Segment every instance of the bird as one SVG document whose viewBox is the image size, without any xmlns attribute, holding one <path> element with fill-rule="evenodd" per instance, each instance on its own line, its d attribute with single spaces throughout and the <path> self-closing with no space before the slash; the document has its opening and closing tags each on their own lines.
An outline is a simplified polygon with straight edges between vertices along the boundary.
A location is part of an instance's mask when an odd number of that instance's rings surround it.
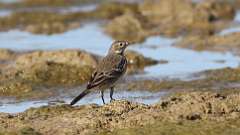
<svg viewBox="0 0 240 135">
<path fill-rule="evenodd" d="M 75 104 L 85 96 L 91 92 L 96 91 L 100 91 L 103 104 L 105 104 L 104 95 L 104 90 L 109 89 L 110 89 L 110 102 L 114 101 L 115 99 L 113 98 L 114 88 L 116 83 L 125 73 L 127 69 L 127 60 L 124 53 L 126 49 L 129 45 L 129 41 L 116 41 L 114 42 L 113 42 L 107 54 L 98 64 L 91 76 L 90 79 L 87 84 L 86 89 L 71 101 L 70 105 L 74 105 Z"/>
</svg>

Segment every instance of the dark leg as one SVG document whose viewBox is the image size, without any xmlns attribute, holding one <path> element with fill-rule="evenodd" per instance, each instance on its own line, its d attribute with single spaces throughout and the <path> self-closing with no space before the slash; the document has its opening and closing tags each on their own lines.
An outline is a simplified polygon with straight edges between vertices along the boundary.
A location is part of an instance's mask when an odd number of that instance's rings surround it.
<svg viewBox="0 0 240 135">
<path fill-rule="evenodd" d="M 103 103 L 104 104 L 105 104 L 104 97 L 104 92 L 105 91 L 101 90 L 101 96 Z"/>
<path fill-rule="evenodd" d="M 114 101 L 116 99 L 112 99 L 114 98 L 112 97 L 114 92 L 114 87 L 111 87 L 110 90 L 110 102 Z"/>
</svg>

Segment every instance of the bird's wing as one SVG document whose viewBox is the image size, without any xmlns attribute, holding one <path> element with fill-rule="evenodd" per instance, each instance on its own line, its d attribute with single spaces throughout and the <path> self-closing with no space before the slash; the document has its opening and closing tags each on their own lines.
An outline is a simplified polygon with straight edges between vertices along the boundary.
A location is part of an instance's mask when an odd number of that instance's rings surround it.
<svg viewBox="0 0 240 135">
<path fill-rule="evenodd" d="M 124 56 L 114 69 L 116 72 L 125 72 L 127 65 L 127 60 Z"/>
<path fill-rule="evenodd" d="M 95 87 L 107 80 L 113 78 L 119 77 L 124 71 L 125 73 L 126 65 L 127 67 L 127 62 L 126 58 L 121 59 L 117 64 L 112 64 L 112 67 L 108 70 L 100 71 L 96 70 L 92 75 L 89 82 L 88 81 L 87 89 L 90 89 Z M 110 63 L 106 63 L 104 64 L 108 64 Z"/>
</svg>

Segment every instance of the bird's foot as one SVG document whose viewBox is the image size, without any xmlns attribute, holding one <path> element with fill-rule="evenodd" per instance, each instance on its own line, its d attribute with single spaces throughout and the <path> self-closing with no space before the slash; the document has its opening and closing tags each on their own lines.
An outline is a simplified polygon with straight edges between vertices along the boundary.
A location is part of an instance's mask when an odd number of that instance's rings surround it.
<svg viewBox="0 0 240 135">
<path fill-rule="evenodd" d="M 105 105 L 106 104 L 104 100 L 102 100 L 103 105 Z"/>
<path fill-rule="evenodd" d="M 114 102 L 116 100 L 112 98 L 111 97 L 110 102 Z"/>
</svg>

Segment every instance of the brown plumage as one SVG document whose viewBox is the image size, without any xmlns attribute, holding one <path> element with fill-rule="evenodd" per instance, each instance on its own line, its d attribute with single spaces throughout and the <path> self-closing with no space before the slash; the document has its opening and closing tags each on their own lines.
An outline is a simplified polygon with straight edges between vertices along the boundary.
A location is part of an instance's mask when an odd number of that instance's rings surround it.
<svg viewBox="0 0 240 135">
<path fill-rule="evenodd" d="M 110 95 L 111 101 L 115 99 L 112 98 L 115 84 L 120 77 L 123 76 L 126 71 L 127 67 L 127 60 L 125 56 L 124 57 L 124 52 L 129 43 L 125 41 L 115 41 L 112 45 L 108 52 L 107 56 L 102 59 L 93 73 L 87 85 L 86 90 L 85 90 L 79 95 L 75 98 L 74 98 L 70 104 L 73 105 L 86 95 L 92 91 L 96 90 L 100 90 L 103 103 L 105 104 L 104 98 L 103 95 L 104 90 L 110 88 Z"/>
</svg>

